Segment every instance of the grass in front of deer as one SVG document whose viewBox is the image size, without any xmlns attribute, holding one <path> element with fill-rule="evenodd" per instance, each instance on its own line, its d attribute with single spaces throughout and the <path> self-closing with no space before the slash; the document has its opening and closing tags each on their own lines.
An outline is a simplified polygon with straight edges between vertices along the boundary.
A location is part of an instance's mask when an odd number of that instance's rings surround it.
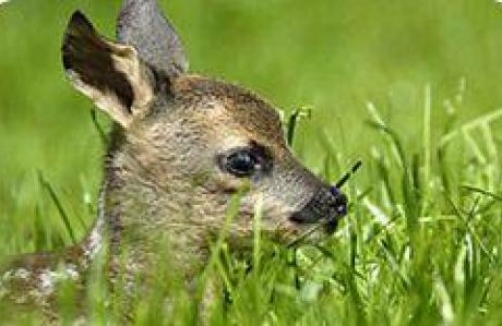
<svg viewBox="0 0 502 326">
<path fill-rule="evenodd" d="M 184 1 L 174 0 L 165 3 L 191 54 L 194 70 L 236 81 L 255 89 L 284 108 L 308 104 L 313 110 L 312 118 L 300 120 L 293 143 L 294 151 L 317 173 L 334 182 L 361 157 L 364 168 L 344 186 L 351 201 L 350 211 L 334 236 L 314 245 L 303 245 L 297 250 L 275 245 L 256 232 L 250 257 L 231 257 L 223 240 L 218 243 L 208 273 L 222 280 L 229 295 L 216 298 L 212 317 L 213 324 L 272 324 L 276 325 L 357 324 L 498 324 L 502 317 L 501 230 L 502 226 L 501 111 L 493 108 L 502 106 L 500 58 L 502 54 L 502 15 L 495 3 L 445 0 L 429 3 L 390 1 L 384 5 L 372 2 L 324 1 L 313 3 L 277 1 L 259 2 L 222 0 L 208 12 L 207 4 L 200 0 L 188 7 Z M 111 14 L 117 11 L 120 1 L 82 4 L 75 0 L 49 6 L 42 0 L 12 1 L 0 6 L 0 37 L 2 41 L 0 96 L 0 224 L 0 258 L 21 252 L 57 249 L 83 236 L 93 219 L 100 177 L 101 137 L 88 113 L 89 102 L 75 94 L 66 81 L 60 67 L 59 52 L 61 34 L 71 11 L 80 6 L 113 34 Z M 197 315 L 197 302 L 191 302 L 179 282 L 163 275 L 161 268 L 157 289 L 131 309 L 138 317 L 137 325 L 191 323 Z M 100 324 L 117 320 L 107 288 L 98 273 L 93 277 L 89 301 L 92 319 Z M 172 315 L 160 318 L 160 297 L 166 291 L 175 294 Z M 71 288 L 61 294 L 63 316 L 72 316 Z M 1 321 L 13 312 L 0 310 Z"/>
</svg>

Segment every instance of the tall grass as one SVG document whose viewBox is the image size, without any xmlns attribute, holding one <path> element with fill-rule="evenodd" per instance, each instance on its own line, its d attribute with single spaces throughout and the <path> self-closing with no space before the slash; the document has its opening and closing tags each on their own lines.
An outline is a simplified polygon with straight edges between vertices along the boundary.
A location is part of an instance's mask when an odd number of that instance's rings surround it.
<svg viewBox="0 0 502 326">
<path fill-rule="evenodd" d="M 222 233 L 199 283 L 199 295 L 189 294 L 168 265 L 159 267 L 154 290 L 128 309 L 138 325 L 197 323 L 204 290 L 215 278 L 225 294 L 216 296 L 207 313 L 212 324 L 267 325 L 400 325 L 404 324 L 499 325 L 502 318 L 502 232 L 502 185 L 501 152 L 502 101 L 500 59 L 502 55 L 502 12 L 495 2 L 462 0 L 376 2 L 372 1 L 243 1 L 219 0 L 190 2 L 175 0 L 162 2 L 171 14 L 190 54 L 193 70 L 236 81 L 256 89 L 285 109 L 286 135 L 295 152 L 314 172 L 334 183 L 360 158 L 364 167 L 343 187 L 350 199 L 350 211 L 333 237 L 292 248 L 273 243 L 259 232 L 260 214 L 256 215 L 253 248 L 247 257 L 233 255 Z M 113 16 L 121 1 L 68 1 L 49 4 L 43 0 L 13 1 L 0 6 L 0 222 L 0 260 L 14 253 L 62 248 L 81 238 L 94 218 L 104 135 L 108 121 L 101 116 L 89 116 L 90 103 L 77 95 L 66 83 L 59 62 L 59 44 L 65 23 L 74 8 L 84 9 L 107 35 L 113 35 Z M 98 267 L 89 280 L 91 291 L 87 300 L 93 324 L 121 323 L 121 298 L 112 297 Z M 61 292 L 62 314 L 70 319 L 73 313 L 71 284 Z M 170 312 L 165 315 L 161 298 L 167 291 L 172 299 Z M 10 320 L 13 311 L 0 310 L 0 320 Z M 36 318 L 18 324 L 36 323 Z"/>
</svg>

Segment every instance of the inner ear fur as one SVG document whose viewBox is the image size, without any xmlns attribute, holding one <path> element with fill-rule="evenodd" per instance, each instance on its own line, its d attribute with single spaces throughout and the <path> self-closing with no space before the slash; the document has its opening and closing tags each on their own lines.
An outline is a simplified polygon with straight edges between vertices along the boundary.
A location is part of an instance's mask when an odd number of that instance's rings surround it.
<svg viewBox="0 0 502 326">
<path fill-rule="evenodd" d="M 90 22 L 81 12 L 77 11 L 72 15 L 64 36 L 62 48 L 62 57 L 63 65 L 70 80 L 77 89 L 92 100 L 97 107 L 109 114 L 111 118 L 127 129 L 138 116 L 145 115 L 154 96 L 154 89 L 152 73 L 149 69 L 139 58 L 136 50 L 131 46 L 119 44 L 106 40 L 98 34 Z"/>
</svg>

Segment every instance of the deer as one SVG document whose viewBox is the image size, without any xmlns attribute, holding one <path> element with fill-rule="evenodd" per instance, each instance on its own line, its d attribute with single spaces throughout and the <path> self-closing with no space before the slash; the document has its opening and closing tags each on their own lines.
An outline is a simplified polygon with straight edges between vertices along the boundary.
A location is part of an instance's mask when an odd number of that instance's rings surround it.
<svg viewBox="0 0 502 326">
<path fill-rule="evenodd" d="M 97 217 L 88 234 L 77 244 L 55 252 L 25 254 L 14 260 L 0 275 L 0 300 L 50 310 L 57 298 L 58 284 L 63 280 L 79 283 L 85 289 L 86 275 L 101 252 L 108 252 L 105 276 L 112 282 L 119 277 L 145 275 L 167 258 L 158 248 L 166 240 L 172 254 L 171 261 L 185 280 L 191 280 L 207 262 L 210 250 L 209 243 L 223 226 L 232 198 L 240 193 L 238 210 L 228 229 L 228 236 L 232 244 L 244 243 L 253 237 L 253 220 L 256 204 L 260 203 L 262 214 L 261 231 L 284 243 L 312 227 L 320 225 L 321 234 L 330 235 L 335 231 L 337 223 L 347 212 L 348 198 L 336 187 L 320 179 L 296 159 L 286 141 L 277 109 L 265 99 L 239 85 L 191 73 L 181 41 L 172 24 L 165 16 L 156 0 L 125 0 L 118 16 L 116 42 L 102 36 L 80 10 L 73 13 L 64 33 L 61 50 L 62 64 L 70 84 L 113 120 L 104 162 L 104 174 L 99 197 Z"/>
</svg>

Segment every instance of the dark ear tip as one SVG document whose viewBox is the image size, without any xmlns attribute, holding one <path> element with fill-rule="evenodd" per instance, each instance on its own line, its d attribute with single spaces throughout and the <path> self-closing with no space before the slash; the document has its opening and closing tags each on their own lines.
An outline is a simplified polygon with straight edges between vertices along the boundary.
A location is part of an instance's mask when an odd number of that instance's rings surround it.
<svg viewBox="0 0 502 326">
<path fill-rule="evenodd" d="M 86 35 L 90 35 L 95 34 L 94 28 L 90 22 L 86 17 L 81 11 L 77 10 L 72 14 L 67 26 L 63 39 L 61 50 L 62 54 L 62 59 L 65 70 L 71 69 L 71 57 L 75 55 L 75 47 L 79 42 Z"/>
<path fill-rule="evenodd" d="M 94 29 L 91 23 L 87 18 L 81 11 L 77 10 L 72 15 L 68 24 L 67 31 L 67 32 L 73 30 L 77 29 L 94 30 Z"/>
<path fill-rule="evenodd" d="M 76 10 L 71 16 L 70 21 L 70 25 L 75 24 L 84 24 L 89 25 L 90 23 L 88 19 L 86 17 L 80 10 Z"/>
</svg>

